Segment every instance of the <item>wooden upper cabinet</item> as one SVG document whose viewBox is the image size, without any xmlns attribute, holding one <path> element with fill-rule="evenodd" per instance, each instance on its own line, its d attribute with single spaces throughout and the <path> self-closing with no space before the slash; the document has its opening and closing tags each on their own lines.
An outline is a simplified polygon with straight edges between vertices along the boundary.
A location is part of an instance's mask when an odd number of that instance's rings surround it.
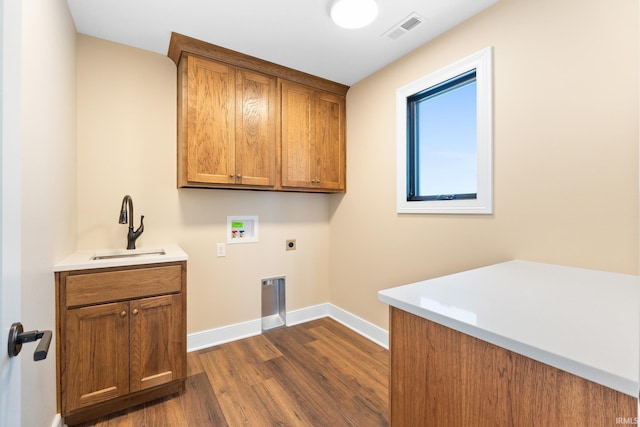
<svg viewBox="0 0 640 427">
<path fill-rule="evenodd" d="M 345 150 L 346 92 L 350 87 L 174 33 L 171 38 L 168 55 L 178 65 L 178 187 L 238 188 L 293 191 L 330 192 L 345 192 L 346 171 Z"/>
<path fill-rule="evenodd" d="M 231 67 L 194 57 L 190 57 L 185 62 L 188 70 L 187 79 L 187 126 L 182 156 L 184 156 L 186 177 L 182 177 L 183 185 L 188 182 L 201 183 L 232 183 L 235 170 L 235 70 Z"/>
<path fill-rule="evenodd" d="M 312 132 L 312 107 L 314 95 L 313 90 L 303 86 L 290 83 L 282 82 L 282 162 L 281 166 L 282 172 L 282 182 L 283 186 L 303 187 L 311 184 L 312 174 L 311 154 L 313 137 Z"/>
<path fill-rule="evenodd" d="M 281 126 L 282 158 L 282 186 L 329 191 L 345 191 L 345 97 L 322 91 L 300 84 L 283 81 L 281 94 L 282 122 Z"/>
<path fill-rule="evenodd" d="M 182 59 L 181 66 L 187 69 L 180 74 L 187 80 L 180 85 L 185 89 L 179 95 L 182 116 L 179 120 L 179 186 L 247 185 L 252 186 L 275 186 L 276 146 L 276 114 L 277 102 L 275 78 L 203 58 L 190 55 Z"/>
<path fill-rule="evenodd" d="M 276 132 L 277 86 L 275 78 L 244 70 L 236 70 L 236 167 L 237 183 L 260 186 L 271 186 L 275 185 L 276 165 Z"/>
<path fill-rule="evenodd" d="M 345 98 L 334 94 L 316 91 L 314 98 L 315 110 L 313 116 L 315 120 L 313 154 L 312 158 L 315 183 L 311 184 L 323 189 L 337 191 L 345 191 L 346 187 L 345 179 L 346 167 L 345 124 Z"/>
</svg>

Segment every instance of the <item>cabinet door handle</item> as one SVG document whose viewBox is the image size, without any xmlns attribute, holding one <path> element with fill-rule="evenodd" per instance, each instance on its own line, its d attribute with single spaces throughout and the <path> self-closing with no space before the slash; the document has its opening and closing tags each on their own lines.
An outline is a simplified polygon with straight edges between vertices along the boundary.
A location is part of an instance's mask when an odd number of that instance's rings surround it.
<svg viewBox="0 0 640 427">
<path fill-rule="evenodd" d="M 134 314 L 132 315 L 138 315 L 139 312 L 138 309 L 133 309 L 132 313 Z"/>
<path fill-rule="evenodd" d="M 230 176 L 228 177 L 233 178 L 234 176 L 234 174 L 232 173 L 228 175 Z"/>
<path fill-rule="evenodd" d="M 124 317 L 122 318 L 126 317 L 127 314 L 125 310 L 124 310 L 120 312 L 120 317 Z"/>
</svg>

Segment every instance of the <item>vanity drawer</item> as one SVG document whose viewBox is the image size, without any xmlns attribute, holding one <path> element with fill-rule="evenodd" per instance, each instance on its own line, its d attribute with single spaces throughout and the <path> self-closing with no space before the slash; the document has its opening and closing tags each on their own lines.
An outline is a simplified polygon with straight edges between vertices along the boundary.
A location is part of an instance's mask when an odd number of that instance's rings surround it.
<svg viewBox="0 0 640 427">
<path fill-rule="evenodd" d="M 182 288 L 182 265 L 176 265 L 164 266 L 73 275 L 66 276 L 66 307 L 80 306 L 170 293 L 180 292 Z"/>
</svg>

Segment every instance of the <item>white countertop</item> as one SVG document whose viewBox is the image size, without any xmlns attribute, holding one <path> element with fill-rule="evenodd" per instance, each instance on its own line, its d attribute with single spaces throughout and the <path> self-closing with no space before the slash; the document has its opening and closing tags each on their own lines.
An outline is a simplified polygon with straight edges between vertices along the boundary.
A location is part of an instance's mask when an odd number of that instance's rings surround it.
<svg viewBox="0 0 640 427">
<path fill-rule="evenodd" d="M 639 393 L 640 339 L 640 276 L 606 272 L 516 260 L 380 291 L 379 301 L 499 346 L 637 398 Z"/>
<path fill-rule="evenodd" d="M 152 247 L 143 247 L 131 250 L 121 249 L 88 250 L 84 251 L 79 251 L 69 256 L 60 262 L 54 265 L 54 272 L 126 266 L 181 261 L 186 261 L 188 258 L 187 254 L 177 245 L 160 245 Z M 95 257 L 102 257 L 102 259 L 92 259 Z M 126 257 L 119 257 L 124 254 Z"/>
</svg>

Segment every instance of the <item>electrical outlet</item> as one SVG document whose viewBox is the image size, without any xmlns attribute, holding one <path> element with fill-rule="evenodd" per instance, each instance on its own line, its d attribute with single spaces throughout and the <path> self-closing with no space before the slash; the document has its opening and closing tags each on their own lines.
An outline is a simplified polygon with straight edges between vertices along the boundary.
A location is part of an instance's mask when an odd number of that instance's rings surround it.
<svg viewBox="0 0 640 427">
<path fill-rule="evenodd" d="M 286 240 L 286 251 L 296 250 L 296 239 L 288 239 L 290 240 Z"/>
<path fill-rule="evenodd" d="M 225 243 L 217 243 L 216 250 L 217 251 L 216 254 L 217 257 L 225 257 L 226 255 L 226 247 Z"/>
</svg>

